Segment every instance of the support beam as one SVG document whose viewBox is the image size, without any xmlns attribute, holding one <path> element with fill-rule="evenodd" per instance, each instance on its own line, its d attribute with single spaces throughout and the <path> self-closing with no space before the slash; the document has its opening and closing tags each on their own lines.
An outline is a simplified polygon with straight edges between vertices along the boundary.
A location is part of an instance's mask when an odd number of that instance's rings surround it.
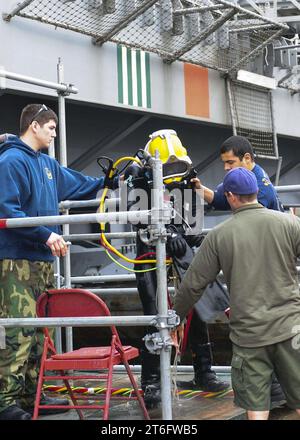
<svg viewBox="0 0 300 440">
<path fill-rule="evenodd" d="M 285 29 L 281 29 L 267 39 L 261 44 L 251 51 L 234 65 L 234 66 L 229 69 L 228 72 L 229 76 L 232 72 L 236 71 L 244 64 L 254 56 L 263 50 L 270 43 L 280 36 L 281 36 L 284 30 Z"/>
<path fill-rule="evenodd" d="M 191 39 L 188 43 L 179 50 L 174 53 L 170 58 L 166 58 L 165 61 L 167 63 L 171 63 L 177 60 L 182 57 L 185 53 L 189 51 L 195 46 L 207 38 L 226 22 L 236 14 L 236 10 L 233 6 L 232 8 L 228 13 L 224 14 L 216 20 L 215 20 L 213 24 L 209 26 L 202 32 L 195 37 Z"/>
<path fill-rule="evenodd" d="M 268 18 L 264 15 L 260 16 L 260 15 L 250 10 L 240 6 L 238 4 L 234 5 L 235 8 L 237 13 L 243 14 L 247 16 L 253 17 L 255 19 L 259 19 L 266 23 L 270 23 L 277 27 L 278 26 L 282 28 L 282 30 L 289 30 L 289 26 L 285 24 L 279 24 L 273 20 Z M 220 3 L 227 6 L 232 7 L 232 3 L 226 0 L 219 0 Z"/>
<path fill-rule="evenodd" d="M 29 5 L 32 1 L 33 0 L 27 0 L 20 3 L 9 13 L 5 13 L 2 15 L 3 19 L 4 20 L 8 22 L 23 9 Z"/>
<path fill-rule="evenodd" d="M 20 327 L 33 327 L 37 328 L 46 327 L 66 327 L 70 326 L 75 327 L 107 327 L 113 325 L 120 326 L 135 326 L 156 325 L 157 320 L 155 315 L 139 316 L 115 316 L 93 317 L 75 317 L 77 318 L 70 317 L 48 318 L 6 318 L 1 319 L 1 327 L 9 328 Z M 169 316 L 166 315 L 167 320 Z"/>
<path fill-rule="evenodd" d="M 105 295 L 138 295 L 138 290 L 135 286 L 134 288 L 130 287 L 120 288 L 121 287 L 115 288 L 107 288 L 107 287 L 102 289 L 100 288 L 90 288 L 88 289 L 89 291 L 98 295 L 101 297 Z M 175 294 L 175 288 L 173 287 L 168 287 L 168 292 L 173 294 L 174 292 Z"/>
<path fill-rule="evenodd" d="M 117 135 L 114 133 L 104 137 L 86 151 L 76 159 L 68 166 L 71 168 L 80 171 L 84 169 L 91 161 L 95 156 L 99 155 L 99 151 L 106 148 L 110 148 L 115 145 L 121 141 L 150 119 L 150 115 L 145 115 L 140 118 L 128 127 L 125 129 L 121 129 Z"/>
<path fill-rule="evenodd" d="M 173 15 L 186 15 L 196 13 L 200 13 L 205 12 L 218 10 L 217 11 L 224 9 L 228 9 L 229 8 L 225 5 L 219 4 L 218 5 L 199 7 L 191 7 L 191 8 L 175 10 L 173 13 Z"/>
<path fill-rule="evenodd" d="M 108 32 L 104 35 L 98 38 L 93 38 L 93 43 L 97 45 L 101 45 L 110 40 L 113 36 L 119 32 L 141 15 L 151 7 L 158 1 L 156 0 L 145 0 L 145 1 L 141 6 L 137 8 L 129 14 L 121 21 L 116 25 Z"/>
<path fill-rule="evenodd" d="M 128 223 L 136 224 L 139 222 L 149 224 L 151 213 L 149 210 L 142 210 L 138 211 L 125 211 L 105 213 L 87 214 L 63 215 L 32 217 L 24 217 L 0 219 L 0 229 L 5 229 L 25 227 L 60 225 L 71 224 L 104 223 L 109 222 L 114 224 L 119 223 L 123 224 Z"/>
<path fill-rule="evenodd" d="M 99 242 L 100 233 L 91 233 L 89 234 L 77 234 L 63 235 L 63 237 L 65 241 L 69 241 L 72 243 L 74 242 L 87 240 L 90 241 L 97 241 Z M 135 233 L 137 232 L 115 232 L 111 233 L 105 233 L 105 237 L 108 239 L 135 239 L 137 234 Z"/>
<path fill-rule="evenodd" d="M 0 69 L 0 76 L 7 79 L 26 83 L 35 85 L 46 88 L 52 89 L 67 95 L 72 93 L 77 95 L 78 90 L 70 84 L 66 84 L 56 83 L 36 78 L 10 72 Z"/>
<path fill-rule="evenodd" d="M 259 14 L 263 16 L 264 14 L 264 13 L 263 9 L 262 9 L 258 6 L 254 0 L 246 0 L 253 9 Z"/>
<path fill-rule="evenodd" d="M 300 12 L 300 3 L 298 1 L 294 0 L 290 0 L 290 1 Z"/>
<path fill-rule="evenodd" d="M 71 283 L 74 284 L 98 283 L 109 283 L 130 282 L 135 282 L 136 280 L 135 274 L 115 274 L 117 275 L 113 275 L 85 276 L 71 277 Z"/>
</svg>

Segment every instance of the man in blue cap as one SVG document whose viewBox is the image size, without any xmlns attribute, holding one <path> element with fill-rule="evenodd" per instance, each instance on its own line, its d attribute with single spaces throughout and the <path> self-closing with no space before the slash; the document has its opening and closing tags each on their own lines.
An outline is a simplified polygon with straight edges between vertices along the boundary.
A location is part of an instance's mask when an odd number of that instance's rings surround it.
<svg viewBox="0 0 300 440">
<path fill-rule="evenodd" d="M 253 172 L 256 178 L 258 189 L 257 198 L 259 203 L 267 208 L 280 211 L 285 211 L 275 189 L 271 182 L 269 177 L 265 170 L 255 162 L 255 154 L 252 146 L 250 142 L 246 137 L 234 135 L 226 139 L 221 146 L 220 151 L 220 158 L 223 163 L 225 173 L 238 167 L 244 168 Z M 199 179 L 195 177 L 194 182 L 195 188 L 203 190 L 203 197 L 210 207 L 214 209 L 223 211 L 230 210 L 230 206 L 224 193 L 223 184 L 218 185 L 216 189 L 213 190 L 203 185 Z M 273 403 L 283 402 L 285 398 L 284 394 L 275 376 L 274 376 L 271 389 L 271 397 Z"/>
<path fill-rule="evenodd" d="M 246 410 L 249 419 L 268 419 L 270 407 L 270 391 L 273 373 L 276 374 L 286 395 L 288 405 L 300 414 L 300 377 L 299 373 L 300 357 L 299 335 L 300 331 L 300 299 L 296 263 L 297 259 L 300 255 L 300 221 L 297 217 L 263 207 L 257 200 L 258 186 L 256 176 L 249 170 L 239 167 L 228 172 L 223 181 L 223 191 L 233 212 L 232 217 L 216 227 L 207 235 L 186 274 L 175 298 L 174 308 L 182 320 L 202 295 L 207 285 L 215 279 L 220 270 L 224 272 L 224 277 L 229 290 L 231 311 L 230 316 L 230 338 L 233 344 L 232 371 L 232 383 L 236 404 Z"/>
</svg>

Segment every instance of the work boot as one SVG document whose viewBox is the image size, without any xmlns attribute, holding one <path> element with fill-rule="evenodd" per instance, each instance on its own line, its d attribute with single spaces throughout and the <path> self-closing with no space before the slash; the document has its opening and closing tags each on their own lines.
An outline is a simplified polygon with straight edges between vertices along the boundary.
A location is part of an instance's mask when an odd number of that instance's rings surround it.
<svg viewBox="0 0 300 440">
<path fill-rule="evenodd" d="M 144 388 L 144 399 L 145 405 L 148 410 L 156 408 L 160 405 L 161 401 L 161 394 L 160 383 L 152 383 L 154 384 L 148 385 Z"/>
<path fill-rule="evenodd" d="M 141 365 L 142 369 L 141 376 L 141 387 L 144 392 L 144 399 L 145 405 L 147 409 L 153 409 L 159 406 L 161 400 L 160 377 L 160 356 L 149 353 L 146 348 L 141 348 Z"/>
<path fill-rule="evenodd" d="M 71 404 L 67 398 L 60 398 L 52 397 L 48 396 L 43 393 L 42 392 L 40 403 L 40 405 L 60 405 L 63 407 L 59 408 L 46 409 L 40 408 L 39 411 L 39 415 L 51 415 L 63 413 L 69 411 L 69 408 L 63 408 L 64 404 L 66 406 Z M 34 405 L 25 407 L 22 408 L 30 414 L 33 415 L 34 409 Z"/>
<path fill-rule="evenodd" d="M 229 388 L 229 384 L 218 379 L 216 374 L 211 368 L 212 364 L 211 355 L 211 348 L 209 343 L 205 344 L 199 344 L 196 348 L 192 353 L 193 357 L 194 379 L 191 381 L 177 381 L 177 385 L 179 388 L 192 389 L 198 389 L 207 392 L 220 392 Z"/>
<path fill-rule="evenodd" d="M 282 389 L 280 384 L 277 379 L 277 378 L 273 373 L 272 377 L 271 392 L 271 404 L 280 404 L 286 403 L 286 397 Z"/>
<path fill-rule="evenodd" d="M 31 415 L 23 410 L 19 407 L 16 405 L 11 405 L 4 410 L 0 412 L 0 420 L 29 420 L 31 419 Z"/>
</svg>

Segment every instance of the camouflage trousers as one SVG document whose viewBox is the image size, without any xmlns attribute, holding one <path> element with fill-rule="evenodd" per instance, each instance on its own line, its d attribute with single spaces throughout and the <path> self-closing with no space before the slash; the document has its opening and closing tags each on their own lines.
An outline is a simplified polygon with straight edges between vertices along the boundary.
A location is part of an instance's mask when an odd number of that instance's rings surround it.
<svg viewBox="0 0 300 440">
<path fill-rule="evenodd" d="M 40 360 L 43 348 L 43 329 L 30 327 L 24 328 L 16 328 L 6 328 L 6 349 L 0 349 L 0 412 L 9 406 L 18 403 L 25 407 L 34 404 Z M 47 262 L 20 260 L 6 260 L 0 260 L 0 318 L 24 318 L 36 317 L 36 300 L 44 290 L 54 287 L 53 263 Z"/>
</svg>

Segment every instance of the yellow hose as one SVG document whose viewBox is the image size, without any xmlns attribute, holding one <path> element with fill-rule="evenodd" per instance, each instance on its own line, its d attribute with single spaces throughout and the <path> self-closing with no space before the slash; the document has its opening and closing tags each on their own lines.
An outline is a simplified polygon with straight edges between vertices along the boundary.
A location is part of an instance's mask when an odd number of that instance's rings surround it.
<svg viewBox="0 0 300 440">
<path fill-rule="evenodd" d="M 139 260 L 133 259 L 128 258 L 121 253 L 108 242 L 105 236 L 105 223 L 100 223 L 101 239 L 105 246 L 118 256 L 124 260 L 130 263 L 137 264 L 152 264 L 156 263 L 156 259 L 143 260 Z M 133 161 L 141 165 L 143 165 L 139 159 L 132 157 L 122 157 L 117 160 L 113 165 L 108 177 L 112 178 L 117 167 L 121 162 L 126 161 Z M 99 207 L 100 213 L 104 213 L 105 198 L 109 189 L 106 187 L 104 190 L 100 200 L 100 205 Z M 171 260 L 166 260 L 166 263 L 170 264 Z"/>
</svg>

